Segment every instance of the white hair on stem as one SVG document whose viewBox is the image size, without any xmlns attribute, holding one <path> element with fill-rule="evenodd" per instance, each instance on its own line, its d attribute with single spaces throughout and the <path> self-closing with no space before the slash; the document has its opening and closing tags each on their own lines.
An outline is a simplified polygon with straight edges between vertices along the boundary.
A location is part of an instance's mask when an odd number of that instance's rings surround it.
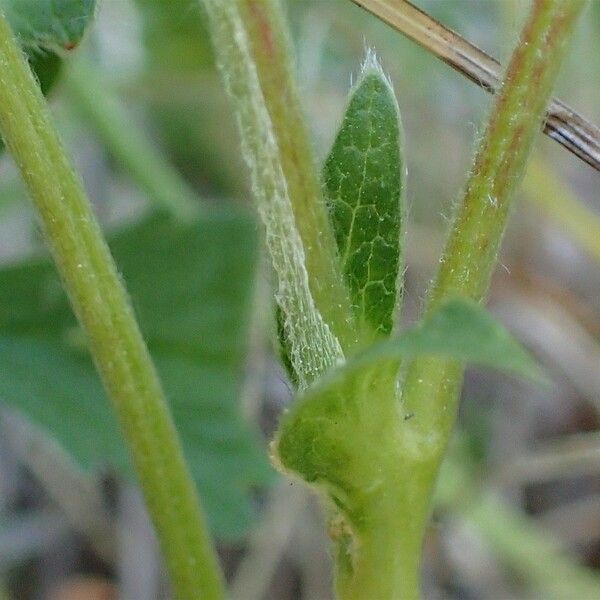
<svg viewBox="0 0 600 600">
<path fill-rule="evenodd" d="M 284 315 L 284 330 L 290 349 L 290 359 L 299 379 L 299 389 L 304 389 L 327 370 L 343 360 L 343 353 L 338 340 L 324 321 L 311 295 L 302 242 L 296 226 L 286 181 L 279 156 L 279 151 L 271 120 L 264 99 L 256 66 L 252 57 L 249 40 L 236 4 L 219 0 L 203 0 L 210 21 L 219 67 L 227 90 L 233 101 L 241 135 L 243 156 L 251 171 L 252 185 L 259 213 L 265 225 L 267 244 L 278 279 L 277 301 Z"/>
</svg>

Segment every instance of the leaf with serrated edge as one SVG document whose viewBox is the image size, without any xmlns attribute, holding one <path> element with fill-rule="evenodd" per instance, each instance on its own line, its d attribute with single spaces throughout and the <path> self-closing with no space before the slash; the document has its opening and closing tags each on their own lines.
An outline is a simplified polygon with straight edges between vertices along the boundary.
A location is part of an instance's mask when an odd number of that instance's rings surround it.
<svg viewBox="0 0 600 600">
<path fill-rule="evenodd" d="M 367 331 L 387 335 L 391 332 L 400 291 L 402 264 L 403 188 L 403 169 L 401 147 L 401 129 L 398 106 L 391 84 L 383 73 L 373 53 L 369 51 L 359 81 L 351 92 L 343 121 L 323 170 L 323 178 L 343 273 L 350 289 L 353 307 L 359 321 Z"/>
<path fill-rule="evenodd" d="M 163 382 L 190 467 L 196 479 L 214 532 L 221 537 L 236 538 L 252 523 L 251 487 L 269 480 L 268 467 L 257 435 L 242 422 L 237 402 L 256 248 L 252 222 L 238 217 L 217 217 L 191 225 L 179 225 L 165 218 L 153 218 L 111 237 L 111 248 L 128 287 L 142 331 Z M 84 337 L 71 312 L 53 267 L 46 261 L 6 268 L 0 271 L 0 398 L 52 434 L 84 468 L 113 466 L 130 473 L 129 458 L 123 446 L 113 414 L 87 352 Z"/>
</svg>

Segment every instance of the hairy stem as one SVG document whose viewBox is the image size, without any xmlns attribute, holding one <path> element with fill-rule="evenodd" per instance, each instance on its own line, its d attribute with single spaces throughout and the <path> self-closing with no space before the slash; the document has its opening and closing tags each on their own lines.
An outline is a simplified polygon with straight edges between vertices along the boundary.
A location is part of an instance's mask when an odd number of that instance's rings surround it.
<svg viewBox="0 0 600 600">
<path fill-rule="evenodd" d="M 236 0 L 251 43 L 251 49 L 266 107 L 269 113 L 296 223 L 304 248 L 310 288 L 317 307 L 340 341 L 345 350 L 356 342 L 352 324 L 349 296 L 340 271 L 334 238 L 321 188 L 321 184 L 306 125 L 293 70 L 293 54 L 285 20 L 278 0 Z"/>
<path fill-rule="evenodd" d="M 127 118 L 120 109 L 116 100 L 96 72 L 98 67 L 80 57 L 68 65 L 65 81 L 76 107 L 93 127 L 95 132 L 110 152 L 127 171 L 155 204 L 182 219 L 189 220 L 201 212 L 202 206 L 194 193 L 172 166 L 167 163 L 158 152 L 153 149 L 152 142 L 128 122 Z"/>
<path fill-rule="evenodd" d="M 545 109 L 576 21 L 584 5 L 584 0 L 536 0 L 518 45 L 512 57 L 475 159 L 462 202 L 458 205 L 438 273 L 429 295 L 426 312 L 430 313 L 451 296 L 464 296 L 480 301 L 485 298 L 516 188 L 521 180 L 532 145 L 540 128 Z M 429 438 L 434 455 L 441 455 L 454 420 L 463 369 L 460 365 L 444 360 L 418 359 L 410 366 L 404 389 L 405 410 L 415 412 L 410 427 L 416 432 Z"/>
<path fill-rule="evenodd" d="M 427 314 L 431 314 L 443 302 L 455 295 L 480 300 L 485 296 L 508 215 L 514 191 L 522 175 L 535 135 L 539 130 L 546 105 L 572 30 L 584 2 L 577 0 L 538 0 L 534 4 L 532 12 L 509 66 L 475 159 L 473 170 L 468 180 L 463 201 L 457 208 L 453 224 L 437 277 L 429 294 Z M 356 597 L 359 581 L 363 588 L 369 584 L 370 597 L 387 598 L 418 598 L 419 550 L 426 525 L 433 483 L 441 462 L 456 412 L 463 369 L 459 363 L 442 359 L 418 358 L 410 364 L 404 384 L 402 413 L 411 415 L 410 419 L 399 424 L 399 458 L 396 463 L 399 481 L 386 481 L 382 498 L 393 496 L 396 503 L 390 503 L 398 513 L 397 518 L 390 512 L 388 522 L 402 525 L 393 539 L 403 540 L 394 544 L 385 538 L 385 524 L 371 527 L 374 536 L 362 535 L 351 569 L 338 578 L 338 588 L 344 600 Z M 412 554 L 397 559 L 403 548 L 412 548 Z"/>
<path fill-rule="evenodd" d="M 60 142 L 43 97 L 4 16 L 0 14 L 0 130 L 20 170 L 37 211 L 46 238 L 78 319 L 87 335 L 92 356 L 116 411 L 160 541 L 177 595 L 183 599 L 197 598 L 200 593 L 206 598 L 217 599 L 223 597 L 223 583 L 193 482 L 186 466 L 181 447 L 160 383 L 135 319 L 128 297 L 79 179 L 73 170 Z"/>
<path fill-rule="evenodd" d="M 284 316 L 284 329 L 290 348 L 290 359 L 298 378 L 299 387 L 303 389 L 344 357 L 338 338 L 333 333 L 316 306 L 310 287 L 305 250 L 297 225 L 282 164 L 283 159 L 262 89 L 249 38 L 237 1 L 202 0 L 208 16 L 209 26 L 221 74 L 227 91 L 234 105 L 241 135 L 243 153 L 252 175 L 253 190 L 266 231 L 266 241 L 278 279 L 277 300 Z"/>
</svg>

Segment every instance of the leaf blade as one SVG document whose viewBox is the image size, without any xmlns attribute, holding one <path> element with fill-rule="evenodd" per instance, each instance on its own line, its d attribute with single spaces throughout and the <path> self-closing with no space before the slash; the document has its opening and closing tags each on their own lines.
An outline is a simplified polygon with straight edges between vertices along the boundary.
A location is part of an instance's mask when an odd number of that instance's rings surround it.
<svg viewBox="0 0 600 600">
<path fill-rule="evenodd" d="M 541 384 L 548 384 L 548 379 L 533 357 L 481 306 L 475 302 L 464 298 L 453 298 L 443 303 L 439 309 L 421 323 L 401 335 L 377 343 L 357 355 L 340 367 L 333 369 L 306 393 L 306 397 L 337 385 L 365 369 L 369 370 L 390 361 L 394 362 L 424 356 L 435 356 L 495 369 L 525 378 Z"/>
<path fill-rule="evenodd" d="M 243 422 L 235 401 L 238 395 L 256 246 L 252 223 L 245 218 L 220 216 L 188 226 L 158 216 L 112 236 L 111 249 L 127 283 L 146 340 L 165 388 L 193 475 L 198 483 L 214 533 L 229 540 L 238 537 L 252 524 L 251 488 L 267 483 L 271 475 L 257 433 Z M 85 341 L 70 310 L 54 269 L 45 260 L 0 269 L 0 399 L 52 433 L 80 464 L 88 469 L 110 465 L 130 475 L 129 459 L 119 435 L 115 419 L 85 346 Z"/>
<path fill-rule="evenodd" d="M 70 50 L 80 42 L 89 24 L 93 18 L 96 7 L 96 0 L 0 0 L 0 6 L 23 47 L 28 50 L 38 51 L 42 49 L 53 52 L 59 48 Z"/>
<path fill-rule="evenodd" d="M 527 378 L 543 382 L 545 378 L 536 362 L 498 321 L 494 319 L 479 303 L 463 298 L 455 298 L 447 301 L 420 325 L 408 331 L 401 336 L 387 340 L 365 352 L 361 357 L 357 357 L 357 362 L 364 363 L 380 360 L 423 355 L 439 356 L 467 363 L 493 368 Z"/>
<path fill-rule="evenodd" d="M 323 169 L 323 180 L 341 262 L 341 268 L 350 291 L 354 312 L 362 324 L 379 335 L 389 335 L 393 328 L 394 314 L 400 297 L 399 275 L 403 269 L 402 244 L 402 230 L 404 218 L 403 193 L 403 164 L 401 148 L 401 128 L 398 105 L 392 88 L 371 51 L 367 57 L 360 80 L 351 92 L 343 121 Z"/>
</svg>

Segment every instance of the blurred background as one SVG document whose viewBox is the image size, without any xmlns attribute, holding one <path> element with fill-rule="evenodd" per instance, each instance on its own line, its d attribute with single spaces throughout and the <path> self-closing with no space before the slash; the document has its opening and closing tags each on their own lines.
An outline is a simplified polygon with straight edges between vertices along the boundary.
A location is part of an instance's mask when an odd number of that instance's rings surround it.
<svg viewBox="0 0 600 600">
<path fill-rule="evenodd" d="M 54 116 L 109 236 L 173 406 L 235 600 L 324 600 L 332 597 L 327 534 L 317 499 L 302 487 L 283 480 L 268 464 L 267 446 L 281 412 L 292 399 L 292 390 L 276 356 L 269 266 L 260 249 L 261 230 L 254 218 L 247 171 L 242 164 L 235 124 L 215 69 L 199 3 L 193 0 L 103 0 L 90 33 L 64 69 L 50 99 Z M 506 236 L 490 296 L 490 309 L 541 362 L 553 382 L 547 388 L 478 368 L 468 370 L 456 435 L 441 479 L 424 553 L 423 594 L 426 599 L 600 598 L 600 175 L 541 134 Z M 43 255 L 40 234 L 14 165 L 5 153 L 0 160 L 0 430 L 0 599 L 155 599 L 171 597 L 159 555 L 138 491 L 127 474 L 128 468 L 108 406 L 53 272 Z M 406 324 L 416 321 L 440 253 L 453 203 L 458 199 L 491 97 L 451 69 L 347 0 L 287 0 L 286 7 L 296 48 L 298 78 L 319 161 L 326 155 L 367 46 L 375 49 L 395 86 L 404 124 L 410 213 L 405 302 Z M 505 63 L 530 3 L 517 0 L 419 0 L 417 5 Z M 555 94 L 596 123 L 600 121 L 600 1 L 588 6 Z M 168 217 L 180 198 L 197 203 L 203 216 L 197 225 Z"/>
</svg>

